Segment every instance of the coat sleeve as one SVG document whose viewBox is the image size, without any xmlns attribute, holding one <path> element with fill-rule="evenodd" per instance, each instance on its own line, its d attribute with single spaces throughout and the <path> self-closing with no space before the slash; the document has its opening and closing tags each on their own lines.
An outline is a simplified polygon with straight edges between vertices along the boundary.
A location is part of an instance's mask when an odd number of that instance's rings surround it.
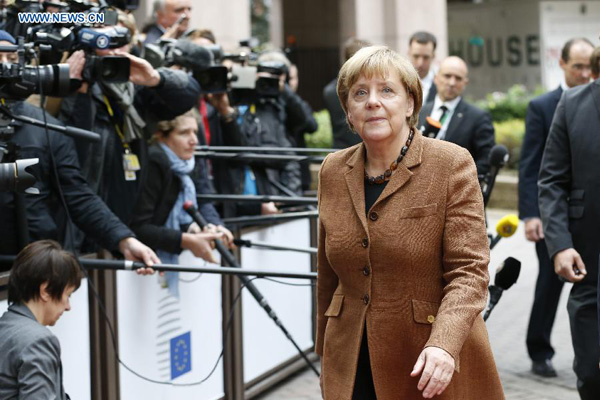
<svg viewBox="0 0 600 400">
<path fill-rule="evenodd" d="M 21 364 L 18 370 L 19 394 L 19 399 L 43 399 L 62 400 L 62 377 L 60 359 L 60 350 L 58 339 L 52 335 L 46 335 L 38 338 L 24 348 L 19 359 Z"/>
<path fill-rule="evenodd" d="M 59 182 L 68 208 L 74 223 L 88 235 L 107 249 L 117 251 L 119 242 L 124 238 L 134 236 L 132 231 L 113 214 L 105 203 L 91 190 L 81 173 L 72 139 L 60 136 L 56 146 L 51 149 L 55 158 Z"/>
<path fill-rule="evenodd" d="M 435 320 L 430 337 L 425 347 L 432 346 L 444 349 L 457 360 L 463 345 L 470 331 L 474 321 L 486 305 L 488 281 L 489 247 L 485 224 L 483 201 L 481 190 L 478 183 L 475 166 L 469 153 L 463 149 L 458 149 L 456 158 L 450 171 L 447 192 L 445 221 L 443 239 L 443 279 L 445 283 L 442 301 Z"/>
<path fill-rule="evenodd" d="M 526 115 L 525 134 L 521 151 L 521 157 L 519 163 L 519 179 L 518 183 L 519 195 L 519 215 L 521 219 L 540 216 L 538 204 L 538 198 L 537 181 L 544 149 L 545 141 L 543 116 L 538 104 L 533 100 L 528 106 Z"/>
<path fill-rule="evenodd" d="M 196 105 L 200 95 L 200 86 L 194 78 L 182 71 L 177 71 L 164 68 L 159 68 L 159 72 L 161 76 L 162 82 L 161 86 L 151 88 L 145 87 L 140 88 L 136 94 L 134 105 L 136 109 L 145 115 L 157 121 L 162 120 L 170 120 L 190 110 Z"/>
<path fill-rule="evenodd" d="M 567 131 L 566 111 L 567 101 L 566 92 L 564 92 L 556 110 L 543 154 L 538 183 L 539 197 L 539 206 L 545 238 L 551 260 L 557 252 L 569 248 L 573 248 L 572 238 L 569 230 L 568 211 L 568 196 L 571 184 L 571 159 L 570 144 Z"/>
<path fill-rule="evenodd" d="M 161 205 L 166 184 L 165 171 L 170 171 L 164 168 L 157 162 L 150 160 L 148 166 L 147 179 L 144 180 L 140 188 L 140 194 L 134 208 L 131 227 L 142 242 L 156 250 L 163 250 L 170 253 L 178 254 L 182 251 L 181 244 L 182 232 L 178 230 L 164 227 L 155 223 L 155 217 Z"/>
<path fill-rule="evenodd" d="M 317 269 L 318 274 L 317 279 L 317 311 L 315 352 L 321 356 L 323 356 L 324 335 L 327 322 L 327 317 L 324 315 L 331 302 L 334 292 L 338 285 L 338 278 L 328 261 L 325 248 L 326 232 L 322 220 L 319 221 L 318 242 Z M 319 176 L 319 185 L 318 189 L 319 209 L 322 201 L 322 185 L 325 167 L 327 159 L 326 157 L 322 164 Z"/>
</svg>

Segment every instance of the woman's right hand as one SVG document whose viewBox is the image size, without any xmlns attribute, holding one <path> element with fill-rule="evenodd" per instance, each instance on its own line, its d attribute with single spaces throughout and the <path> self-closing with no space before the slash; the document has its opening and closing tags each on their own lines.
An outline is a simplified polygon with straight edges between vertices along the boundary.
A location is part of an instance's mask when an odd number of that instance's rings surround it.
<svg viewBox="0 0 600 400">
<path fill-rule="evenodd" d="M 215 245 L 214 239 L 222 240 L 224 235 L 222 232 L 204 232 L 200 233 L 182 233 L 182 248 L 190 250 L 196 257 L 199 257 L 211 263 L 218 263 L 213 253 Z"/>
</svg>

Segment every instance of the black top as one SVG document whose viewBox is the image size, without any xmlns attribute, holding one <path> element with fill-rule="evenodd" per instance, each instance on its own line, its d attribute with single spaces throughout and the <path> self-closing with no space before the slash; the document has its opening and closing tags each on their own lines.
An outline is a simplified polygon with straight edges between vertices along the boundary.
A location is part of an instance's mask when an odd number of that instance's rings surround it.
<svg viewBox="0 0 600 400">
<path fill-rule="evenodd" d="M 385 183 L 379 184 L 369 184 L 365 178 L 364 184 L 365 192 L 365 211 L 367 215 L 370 209 L 379 197 L 387 185 L 388 181 L 383 182 Z"/>
</svg>

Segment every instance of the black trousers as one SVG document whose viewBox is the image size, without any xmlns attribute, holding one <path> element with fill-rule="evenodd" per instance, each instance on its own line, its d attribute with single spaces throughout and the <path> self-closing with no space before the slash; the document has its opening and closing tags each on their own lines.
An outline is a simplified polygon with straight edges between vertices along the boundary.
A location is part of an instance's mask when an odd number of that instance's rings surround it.
<svg viewBox="0 0 600 400">
<path fill-rule="evenodd" d="M 539 265 L 539 272 L 536 284 L 534 299 L 527 334 L 526 342 L 529 355 L 533 361 L 541 361 L 552 358 L 555 353 L 550 341 L 551 333 L 563 285 L 554 271 L 553 265 L 549 257 L 547 247 L 543 239 L 535 244 Z"/>
<path fill-rule="evenodd" d="M 597 287 L 594 283 L 574 284 L 570 293 L 567 307 L 570 320 L 571 333 L 573 346 L 575 355 L 573 367 L 577 378 L 577 388 L 582 400 L 600 400 L 600 370 L 598 366 L 600 355 L 597 301 Z"/>
<path fill-rule="evenodd" d="M 369 355 L 367 335 L 366 324 L 364 330 L 362 339 L 357 368 L 353 393 L 352 400 L 376 400 L 376 396 L 373 381 Z"/>
</svg>

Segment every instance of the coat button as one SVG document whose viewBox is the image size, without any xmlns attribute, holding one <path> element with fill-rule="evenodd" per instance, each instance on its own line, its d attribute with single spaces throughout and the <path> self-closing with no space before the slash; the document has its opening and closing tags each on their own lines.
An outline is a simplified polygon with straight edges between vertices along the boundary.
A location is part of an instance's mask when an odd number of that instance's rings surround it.
<svg viewBox="0 0 600 400">
<path fill-rule="evenodd" d="M 368 266 L 365 266 L 362 271 L 364 276 L 369 276 L 370 272 L 370 270 Z"/>
<path fill-rule="evenodd" d="M 363 248 L 367 248 L 369 243 L 368 239 L 366 238 L 365 237 L 362 241 L 362 246 Z"/>
<path fill-rule="evenodd" d="M 427 321 L 431 324 L 433 324 L 435 320 L 435 316 L 431 315 L 430 314 L 427 318 Z"/>
<path fill-rule="evenodd" d="M 367 294 L 366 293 L 363 297 L 363 303 L 366 305 L 368 305 L 369 301 L 369 295 Z"/>
<path fill-rule="evenodd" d="M 370 220 L 372 221 L 376 221 L 378 218 L 378 214 L 375 212 L 371 212 L 369 216 Z"/>
</svg>

